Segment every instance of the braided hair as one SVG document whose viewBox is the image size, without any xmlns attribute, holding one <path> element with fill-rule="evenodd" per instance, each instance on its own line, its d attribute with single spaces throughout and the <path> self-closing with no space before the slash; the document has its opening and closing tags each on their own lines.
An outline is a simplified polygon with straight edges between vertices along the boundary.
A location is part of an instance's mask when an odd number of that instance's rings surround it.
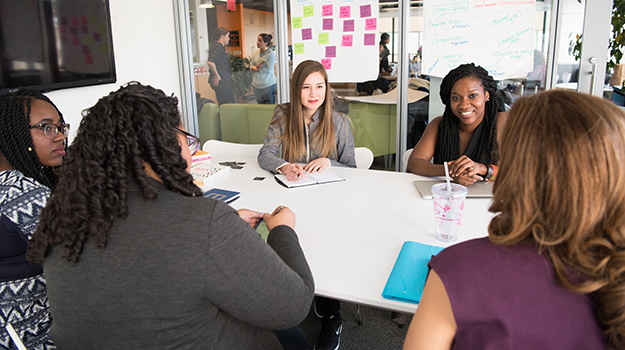
<svg viewBox="0 0 625 350">
<path fill-rule="evenodd" d="M 62 244 L 65 248 L 64 258 L 71 262 L 77 262 L 88 237 L 95 239 L 99 248 L 105 248 L 108 238 L 108 232 L 116 217 L 124 218 L 128 216 L 127 197 L 129 182 L 137 183 L 146 200 L 156 200 L 157 188 L 147 173 L 143 163 L 148 164 L 170 190 L 189 196 L 201 196 L 201 190 L 193 184 L 191 175 L 186 172 L 187 162 L 182 158 L 176 128 L 182 122 L 177 106 L 178 100 L 160 90 L 133 82 L 102 98 L 92 107 L 84 111 L 78 134 L 70 147 L 71 156 L 65 165 L 54 193 L 41 215 L 39 227 L 31 242 L 27 256 L 31 261 L 42 262 L 52 246 Z"/>
<path fill-rule="evenodd" d="M 0 152 L 11 165 L 14 168 L 18 170 L 28 177 L 32 178 L 43 185 L 49 188 L 53 188 L 58 180 L 52 167 L 42 165 L 35 150 L 30 130 L 30 120 L 31 106 L 34 99 L 41 100 L 48 103 L 55 108 L 63 125 L 64 121 L 62 114 L 51 100 L 40 92 L 31 90 L 21 89 L 7 95 L 0 96 L 0 116 L 1 120 L 0 127 Z"/>
<path fill-rule="evenodd" d="M 497 150 L 497 115 L 501 110 L 498 103 L 497 83 L 488 73 L 485 69 L 472 63 L 461 65 L 449 72 L 444 78 L 441 84 L 440 91 L 440 97 L 445 106 L 445 110 L 440 124 L 438 128 L 438 133 L 434 158 L 434 163 L 441 164 L 445 161 L 455 160 L 460 157 L 459 126 L 459 120 L 453 113 L 451 109 L 451 91 L 455 83 L 461 79 L 469 77 L 478 79 L 485 91 L 489 92 L 490 98 L 487 102 L 486 100 L 483 130 L 477 146 L 477 158 L 472 160 L 480 162 L 496 164 L 498 159 Z"/>
</svg>

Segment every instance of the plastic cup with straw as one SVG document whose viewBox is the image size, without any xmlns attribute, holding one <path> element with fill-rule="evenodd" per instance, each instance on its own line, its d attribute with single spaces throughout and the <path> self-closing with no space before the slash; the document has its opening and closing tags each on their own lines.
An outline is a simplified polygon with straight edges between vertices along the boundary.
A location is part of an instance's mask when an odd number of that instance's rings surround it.
<svg viewBox="0 0 625 350">
<path fill-rule="evenodd" d="M 446 182 L 433 185 L 432 189 L 434 205 L 434 210 L 435 232 L 437 240 L 445 242 L 453 242 L 458 240 L 458 234 L 461 222 L 466 196 L 468 191 L 466 187 L 458 184 L 451 184 L 451 179 L 449 173 L 449 168 L 447 162 L 444 163 Z"/>
</svg>

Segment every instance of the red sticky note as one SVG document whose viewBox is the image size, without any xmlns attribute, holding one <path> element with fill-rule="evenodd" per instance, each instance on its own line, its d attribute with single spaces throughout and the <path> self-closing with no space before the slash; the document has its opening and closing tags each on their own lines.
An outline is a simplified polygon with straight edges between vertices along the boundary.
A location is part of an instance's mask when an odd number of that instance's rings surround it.
<svg viewBox="0 0 625 350">
<path fill-rule="evenodd" d="M 72 37 L 72 45 L 77 46 L 79 45 L 79 41 L 78 37 Z"/>
<path fill-rule="evenodd" d="M 354 20 L 345 20 L 343 24 L 344 24 L 343 29 L 344 32 L 353 32 L 355 24 L 354 25 Z"/>
<path fill-rule="evenodd" d="M 370 17 L 371 15 L 371 6 L 369 3 L 368 5 L 364 5 L 360 6 L 360 16 L 363 17 Z"/>
<path fill-rule="evenodd" d="M 351 35 L 343 35 L 342 38 L 342 46 L 351 47 L 353 43 L 353 36 Z"/>
<path fill-rule="evenodd" d="M 370 18 L 367 18 L 365 21 L 365 30 L 375 30 L 377 27 L 377 19 L 374 17 Z"/>
<path fill-rule="evenodd" d="M 91 55 L 90 54 L 86 54 L 88 55 L 85 55 L 85 63 L 87 64 L 91 64 L 93 63 L 93 59 Z"/>
<path fill-rule="evenodd" d="M 62 25 L 59 28 L 60 34 L 65 35 L 66 33 L 66 26 Z"/>
<path fill-rule="evenodd" d="M 351 7 L 349 6 L 341 6 L 340 9 L 340 18 L 349 18 L 351 15 Z"/>
<path fill-rule="evenodd" d="M 235 0 L 228 0 L 227 3 L 227 9 L 231 11 L 236 11 L 236 7 Z"/>
<path fill-rule="evenodd" d="M 324 18 L 323 21 L 323 30 L 333 30 L 333 19 L 331 18 Z"/>
<path fill-rule="evenodd" d="M 87 23 L 87 17 L 85 16 L 81 16 L 81 24 L 83 25 L 87 25 L 88 21 Z"/>
<path fill-rule="evenodd" d="M 325 69 L 327 70 L 331 69 L 331 59 L 321 59 L 321 62 Z"/>
<path fill-rule="evenodd" d="M 375 43 L 376 35 L 372 33 L 365 33 L 364 36 L 364 45 L 367 46 L 375 45 Z"/>
<path fill-rule="evenodd" d="M 323 5 L 322 8 L 322 16 L 332 16 L 333 14 L 333 7 L 330 3 L 330 5 Z"/>
<path fill-rule="evenodd" d="M 72 17 L 71 20 L 72 26 L 77 26 L 79 25 L 79 21 L 77 17 Z"/>
<path fill-rule="evenodd" d="M 308 28 L 304 29 L 302 29 L 302 40 L 311 40 L 312 38 L 312 29 Z"/>
<path fill-rule="evenodd" d="M 334 46 L 326 46 L 326 55 L 324 56 L 331 58 L 336 57 L 336 47 Z"/>
</svg>

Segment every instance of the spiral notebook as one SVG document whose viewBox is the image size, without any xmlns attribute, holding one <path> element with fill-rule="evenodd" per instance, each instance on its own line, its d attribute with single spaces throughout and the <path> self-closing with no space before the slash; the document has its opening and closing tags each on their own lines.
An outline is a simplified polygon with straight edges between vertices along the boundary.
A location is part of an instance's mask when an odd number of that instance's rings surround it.
<svg viewBox="0 0 625 350">
<path fill-rule="evenodd" d="M 432 257 L 444 249 L 443 247 L 432 246 L 411 241 L 406 241 L 404 243 L 382 294 L 384 298 L 418 304 L 420 300 L 429 271 L 428 263 Z"/>
</svg>

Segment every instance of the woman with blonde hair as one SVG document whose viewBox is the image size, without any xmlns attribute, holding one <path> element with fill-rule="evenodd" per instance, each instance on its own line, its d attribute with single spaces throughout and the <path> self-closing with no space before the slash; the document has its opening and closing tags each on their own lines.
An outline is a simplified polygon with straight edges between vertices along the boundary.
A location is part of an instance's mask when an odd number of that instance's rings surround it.
<svg viewBox="0 0 625 350">
<path fill-rule="evenodd" d="M 331 166 L 344 166 L 355 167 L 354 141 L 348 117 L 334 110 L 327 74 L 323 66 L 317 61 L 308 60 L 299 64 L 293 74 L 291 85 L 291 98 L 292 102 L 276 106 L 272 120 L 268 128 L 263 147 L 259 150 L 258 161 L 260 166 L 267 171 L 285 174 L 288 180 L 295 181 L 305 176 L 305 173 L 315 173 Z M 315 302 L 315 314 L 321 318 L 322 328 L 315 346 L 315 350 L 337 349 L 340 343 L 340 333 L 342 329 L 342 321 L 339 313 L 340 307 L 339 301 L 318 296 Z"/>
<path fill-rule="evenodd" d="M 489 237 L 458 244 L 444 250 L 430 261 L 431 269 L 418 310 L 414 317 L 403 349 L 455 349 L 470 348 L 493 349 L 529 348 L 552 349 L 600 349 L 625 347 L 625 169 L 622 164 L 625 151 L 625 113 L 602 99 L 575 92 L 554 90 L 518 100 L 512 108 L 501 138 L 499 175 L 494 187 L 494 197 L 489 211 L 497 214 L 489 224 Z"/>
<path fill-rule="evenodd" d="M 290 181 L 294 181 L 303 176 L 305 172 L 311 173 L 320 171 L 330 166 L 344 166 L 355 167 L 354 142 L 349 120 L 345 115 L 339 113 L 333 109 L 333 102 L 327 75 L 323 66 L 317 61 L 308 60 L 300 63 L 294 72 L 291 83 L 291 96 L 292 102 L 276 106 L 263 146 L 259 152 L 258 161 L 260 166 L 264 169 L 272 172 L 285 174 Z M 297 163 L 305 163 L 304 167 Z"/>
</svg>

